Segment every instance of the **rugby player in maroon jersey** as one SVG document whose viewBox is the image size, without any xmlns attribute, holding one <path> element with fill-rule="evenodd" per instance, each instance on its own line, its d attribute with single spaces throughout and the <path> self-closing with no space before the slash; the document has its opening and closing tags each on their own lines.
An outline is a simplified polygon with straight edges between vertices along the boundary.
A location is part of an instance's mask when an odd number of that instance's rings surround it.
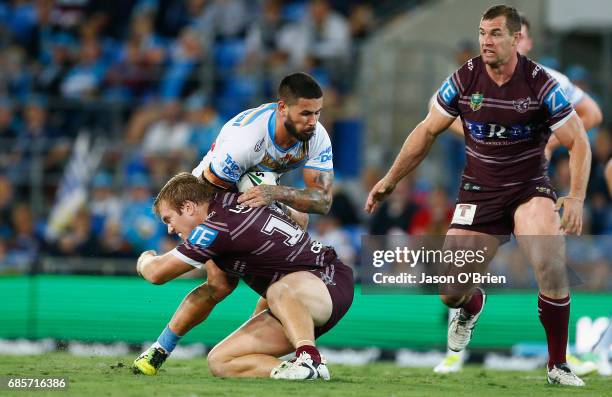
<svg viewBox="0 0 612 397">
<path fill-rule="evenodd" d="M 208 365 L 213 375 L 224 377 L 271 377 L 279 379 L 330 379 L 327 365 L 314 345 L 315 339 L 331 329 L 347 312 L 352 302 L 354 289 L 352 270 L 338 259 L 333 248 L 324 246 L 310 237 L 308 233 L 276 206 L 250 207 L 237 202 L 241 193 L 219 192 L 213 185 L 201 182 L 190 173 L 181 173 L 172 178 L 161 190 L 154 203 L 154 211 L 168 227 L 168 233 L 178 235 L 184 242 L 168 253 L 157 255 L 149 251 L 140 256 L 137 266 L 138 273 L 151 282 L 156 284 L 176 277 L 204 264 L 212 259 L 221 271 L 242 279 L 267 301 L 268 308 L 256 314 L 211 350 L 208 356 Z M 146 359 L 134 362 L 139 372 L 144 373 L 158 369 L 148 367 L 164 361 L 160 355 L 156 360 Z M 277 358 L 293 351 L 297 353 L 294 359 L 283 362 Z"/>
<path fill-rule="evenodd" d="M 410 134 L 389 171 L 371 190 L 364 208 L 370 212 L 393 191 L 398 181 L 415 169 L 425 157 L 439 134 L 448 129 L 455 117 L 460 117 L 464 128 L 467 158 L 456 208 L 447 236 L 449 244 L 460 242 L 464 248 L 482 249 L 483 242 L 488 246 L 488 261 L 493 257 L 501 241 L 512 233 L 516 236 L 520 247 L 533 266 L 539 286 L 538 309 L 547 337 L 549 356 L 547 378 L 549 383 L 583 387 L 584 382 L 570 371 L 565 361 L 568 330 L 570 300 L 563 246 L 563 234 L 581 234 L 583 205 L 590 168 L 591 154 L 587 137 L 581 122 L 556 81 L 540 66 L 516 52 L 520 38 L 521 20 L 516 9 L 502 5 L 489 8 L 482 16 L 479 29 L 480 56 L 470 60 L 444 82 L 428 115 Z M 448 340 L 451 350 L 463 350 L 467 345 L 485 302 L 484 290 L 477 288 L 470 293 L 461 295 L 442 294 L 441 298 L 448 306 L 461 308 L 449 326 Z M 551 132 L 570 152 L 571 187 L 568 196 L 558 199 L 545 173 L 544 149 Z M 563 212 L 561 219 L 558 212 L 561 208 Z"/>
</svg>

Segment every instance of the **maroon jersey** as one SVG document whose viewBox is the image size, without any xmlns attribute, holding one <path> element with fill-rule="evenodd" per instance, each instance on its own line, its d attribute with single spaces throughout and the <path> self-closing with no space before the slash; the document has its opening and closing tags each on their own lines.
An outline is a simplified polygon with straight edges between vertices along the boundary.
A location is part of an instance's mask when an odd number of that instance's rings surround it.
<svg viewBox="0 0 612 397">
<path fill-rule="evenodd" d="M 240 193 L 217 193 L 210 203 L 206 220 L 196 227 L 187 239 L 172 252 L 186 263 L 199 267 L 211 258 L 225 272 L 239 276 L 257 292 L 263 296 L 268 286 L 286 274 L 298 271 L 309 271 L 322 269 L 326 273 L 333 272 L 336 266 L 346 266 L 336 260 L 336 253 L 332 247 L 323 246 L 320 242 L 314 240 L 279 208 L 275 206 L 253 208 L 238 204 L 236 200 Z M 331 281 L 335 274 L 328 274 Z"/>
<path fill-rule="evenodd" d="M 435 105 L 442 113 L 452 117 L 460 116 L 463 124 L 466 147 L 466 165 L 463 172 L 463 180 L 474 187 L 501 188 L 518 185 L 532 181 L 545 180 L 544 148 L 552 131 L 564 124 L 572 115 L 573 108 L 557 81 L 539 65 L 526 57 L 519 55 L 516 68 L 510 80 L 500 87 L 491 79 L 480 56 L 471 59 L 448 78 L 438 92 Z"/>
</svg>

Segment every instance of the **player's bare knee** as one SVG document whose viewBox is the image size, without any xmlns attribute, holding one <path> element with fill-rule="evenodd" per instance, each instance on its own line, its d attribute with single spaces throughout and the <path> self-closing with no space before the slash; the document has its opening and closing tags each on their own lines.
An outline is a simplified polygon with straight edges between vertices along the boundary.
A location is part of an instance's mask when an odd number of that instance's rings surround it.
<svg viewBox="0 0 612 397">
<path fill-rule="evenodd" d="M 207 362 L 209 370 L 213 376 L 218 377 L 227 377 L 231 375 L 229 372 L 229 361 L 222 353 L 217 350 L 213 349 L 209 353 L 207 357 Z"/>
<path fill-rule="evenodd" d="M 271 285 L 266 292 L 266 299 L 270 305 L 274 305 L 277 302 L 279 302 L 289 295 L 292 295 L 292 291 L 287 284 L 281 281 L 277 281 Z"/>
</svg>

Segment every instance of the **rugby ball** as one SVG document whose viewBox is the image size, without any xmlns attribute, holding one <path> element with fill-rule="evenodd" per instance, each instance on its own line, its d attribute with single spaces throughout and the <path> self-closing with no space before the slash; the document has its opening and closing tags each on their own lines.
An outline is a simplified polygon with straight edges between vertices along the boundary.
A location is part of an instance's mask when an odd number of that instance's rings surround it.
<svg viewBox="0 0 612 397">
<path fill-rule="evenodd" d="M 274 172 L 252 171 L 244 173 L 238 182 L 237 187 L 239 192 L 244 192 L 250 188 L 256 186 L 263 184 L 270 185 L 278 185 L 279 179 L 279 174 Z"/>
</svg>

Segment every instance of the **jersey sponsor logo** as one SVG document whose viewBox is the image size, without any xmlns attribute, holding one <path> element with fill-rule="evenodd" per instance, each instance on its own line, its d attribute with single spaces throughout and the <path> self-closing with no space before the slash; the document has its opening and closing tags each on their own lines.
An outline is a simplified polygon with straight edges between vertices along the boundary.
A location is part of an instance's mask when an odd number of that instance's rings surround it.
<svg viewBox="0 0 612 397">
<path fill-rule="evenodd" d="M 561 87 L 557 84 L 549 93 L 545 98 L 544 101 L 549 110 L 550 115 L 554 116 L 560 111 L 569 105 L 569 101 Z"/>
<path fill-rule="evenodd" d="M 473 204 L 457 204 L 453 216 L 451 223 L 455 224 L 464 225 L 472 225 L 474 218 L 477 206 Z"/>
<path fill-rule="evenodd" d="M 303 144 L 295 153 L 289 153 L 277 159 L 266 150 L 265 154 L 259 164 L 263 167 L 264 170 L 277 172 L 279 173 L 283 173 L 300 166 L 302 162 L 306 160 L 307 150 L 307 144 Z"/>
<path fill-rule="evenodd" d="M 458 93 L 450 78 L 447 78 L 447 79 L 439 90 L 439 93 L 442 99 L 445 103 L 445 104 L 450 106 L 451 103 Z"/>
<path fill-rule="evenodd" d="M 532 137 L 535 129 L 535 127 L 528 125 L 514 125 L 507 127 L 499 124 L 487 123 L 481 123 L 472 121 L 464 120 L 465 125 L 473 138 L 480 140 L 495 139 L 500 139 L 513 141 L 520 140 Z"/>
<path fill-rule="evenodd" d="M 482 106 L 482 105 L 484 98 L 482 94 L 483 93 L 475 93 L 471 95 L 470 102 L 470 108 L 474 111 L 478 111 Z"/>
<path fill-rule="evenodd" d="M 206 248 L 210 246 L 214 241 L 218 235 L 218 231 L 210 228 L 203 225 L 198 225 L 192 232 L 188 239 L 191 244 Z"/>
<path fill-rule="evenodd" d="M 536 66 L 533 71 L 532 74 L 532 78 L 536 78 L 535 77 L 540 70 L 542 69 L 541 66 L 536 64 Z"/>
<path fill-rule="evenodd" d="M 473 71 L 474 67 L 472 59 L 469 59 L 467 63 L 467 68 L 468 66 L 469 71 Z"/>
<path fill-rule="evenodd" d="M 226 154 L 226 157 L 223 163 L 223 165 L 222 172 L 228 177 L 233 180 L 237 181 L 240 177 L 240 168 L 238 164 L 234 161 L 230 154 Z"/>
<path fill-rule="evenodd" d="M 333 158 L 332 147 L 330 146 L 324 150 L 318 157 L 318 158 L 321 163 L 325 163 L 332 160 Z"/>
<path fill-rule="evenodd" d="M 530 98 L 528 97 L 529 98 L 513 100 L 513 105 L 515 110 L 520 113 L 524 113 L 528 111 L 529 106 L 530 102 Z"/>
</svg>

